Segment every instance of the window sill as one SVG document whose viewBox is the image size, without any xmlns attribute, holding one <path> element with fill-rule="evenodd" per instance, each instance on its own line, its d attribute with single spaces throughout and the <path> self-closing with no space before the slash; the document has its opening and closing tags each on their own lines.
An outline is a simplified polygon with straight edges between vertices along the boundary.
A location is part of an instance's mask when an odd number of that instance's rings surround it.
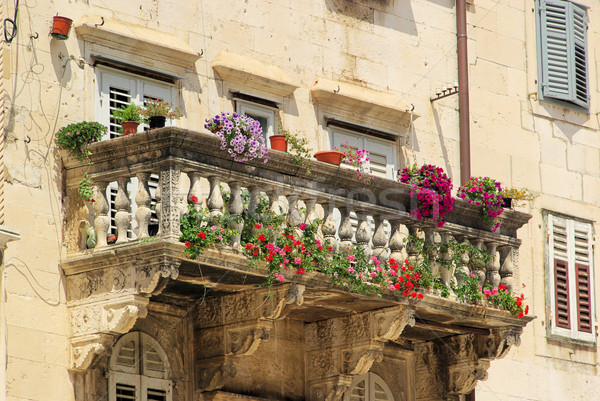
<svg viewBox="0 0 600 401">
<path fill-rule="evenodd" d="M 582 346 L 595 350 L 597 345 L 595 340 L 589 340 L 577 339 L 567 336 L 559 334 L 553 333 L 547 333 L 546 337 L 549 341 L 561 343 L 567 343 Z"/>
<path fill-rule="evenodd" d="M 549 98 L 535 98 L 535 101 L 531 101 L 531 111 L 534 116 L 555 120 L 563 121 L 563 122 L 576 125 L 590 129 L 599 130 L 598 120 L 592 118 L 592 114 L 587 110 L 581 107 Z"/>
</svg>

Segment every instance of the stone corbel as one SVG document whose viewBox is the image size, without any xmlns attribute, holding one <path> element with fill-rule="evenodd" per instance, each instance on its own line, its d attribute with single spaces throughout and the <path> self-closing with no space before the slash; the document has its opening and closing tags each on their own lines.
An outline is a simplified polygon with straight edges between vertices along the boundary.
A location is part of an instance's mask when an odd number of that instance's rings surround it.
<svg viewBox="0 0 600 401">
<path fill-rule="evenodd" d="M 342 350 L 343 369 L 343 373 L 347 375 L 361 375 L 367 373 L 371 368 L 374 362 L 381 362 L 383 359 L 383 354 L 384 342 L 374 341 L 369 346 L 355 347 L 348 349 Z"/>
<path fill-rule="evenodd" d="M 138 269 L 136 279 L 137 289 L 140 294 L 157 295 L 162 291 L 168 282 L 169 278 L 175 279 L 178 278 L 180 261 L 172 261 L 169 263 L 165 262 L 157 266 L 152 266 Z"/>
<path fill-rule="evenodd" d="M 486 380 L 488 376 L 487 371 L 490 365 L 490 362 L 484 359 L 476 361 L 462 361 L 449 366 L 449 381 L 448 385 L 449 393 L 453 395 L 468 394 L 474 390 L 479 380 Z"/>
<path fill-rule="evenodd" d="M 318 401 L 342 401 L 344 393 L 348 389 L 352 382 L 352 376 L 348 375 L 340 375 L 335 377 L 327 379 L 311 387 L 309 400 Z"/>
<path fill-rule="evenodd" d="M 267 341 L 270 337 L 270 331 L 273 327 L 273 323 L 268 321 L 261 321 L 259 323 L 242 327 L 237 327 L 227 330 L 227 355 L 242 356 L 246 356 L 251 355 L 255 352 L 262 341 Z"/>
<path fill-rule="evenodd" d="M 88 369 L 96 355 L 103 353 L 111 354 L 112 350 L 112 345 L 115 339 L 113 335 L 105 334 L 101 334 L 97 335 L 83 336 L 79 338 L 71 340 L 71 370 L 80 371 L 84 371 Z"/>
<path fill-rule="evenodd" d="M 376 314 L 376 321 L 378 329 L 378 333 L 377 340 L 382 341 L 394 341 L 399 338 L 407 325 L 411 327 L 415 324 L 414 310 L 403 306 L 402 308 L 389 310 Z"/>
<path fill-rule="evenodd" d="M 293 284 L 289 288 L 286 294 L 279 294 L 279 299 L 272 310 L 265 310 L 263 317 L 259 318 L 262 320 L 274 320 L 283 318 L 293 305 L 302 306 L 304 302 L 304 297 L 305 285 Z"/>
<path fill-rule="evenodd" d="M 138 318 L 145 318 L 147 315 L 146 303 L 134 303 L 136 304 L 105 305 L 103 309 L 103 318 L 102 331 L 105 332 L 121 334 L 130 331 L 133 327 Z"/>
<path fill-rule="evenodd" d="M 208 360 L 204 360 L 197 374 L 197 379 L 196 381 L 199 389 L 203 391 L 212 391 L 217 390 L 223 387 L 229 379 L 233 378 L 237 374 L 237 370 L 234 365 L 231 357 L 225 356 L 226 357 L 215 358 Z"/>
</svg>

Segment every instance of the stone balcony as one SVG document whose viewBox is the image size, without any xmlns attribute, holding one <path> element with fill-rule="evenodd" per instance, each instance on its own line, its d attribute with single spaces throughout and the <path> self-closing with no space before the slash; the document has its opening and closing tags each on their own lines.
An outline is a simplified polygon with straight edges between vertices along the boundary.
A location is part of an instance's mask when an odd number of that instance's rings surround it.
<svg viewBox="0 0 600 401">
<path fill-rule="evenodd" d="M 446 362 L 450 379 L 442 394 L 464 394 L 474 387 L 476 380 L 484 378 L 490 360 L 503 356 L 514 343 L 518 345 L 520 333 L 531 317 L 518 319 L 506 311 L 484 305 L 471 305 L 457 301 L 455 297 L 443 298 L 432 292 L 419 301 L 399 298 L 390 294 L 380 297 L 360 295 L 333 286 L 322 273 L 313 273 L 271 289 L 258 288 L 265 281 L 266 271 L 250 269 L 236 239 L 230 247 L 208 250 L 195 261 L 184 257 L 178 221 L 192 195 L 204 200 L 211 213 L 242 214 L 241 193 L 246 188 L 250 194 L 249 209 L 256 205 L 260 196 L 267 196 L 271 205 L 281 204 L 293 225 L 318 216 L 324 219 L 323 237 L 344 244 L 358 243 L 383 260 L 420 257 L 404 246 L 404 239 L 411 233 L 436 243 L 457 239 L 497 256 L 484 266 L 464 261 L 464 268 L 496 286 L 501 283 L 511 288 L 518 269 L 519 230 L 531 216 L 513 210 L 502 213 L 500 229 L 495 233 L 481 221 L 479 208 L 458 200 L 442 229 L 426 220 L 416 220 L 409 214 L 411 202 L 409 185 L 375 177 L 368 185 L 359 180 L 354 171 L 312 161 L 309 174 L 285 153 L 270 151 L 268 164 L 261 161 L 237 163 L 221 150 L 217 138 L 211 134 L 169 127 L 97 143 L 92 146 L 92 165 L 66 160 L 66 256 L 62 264 L 66 276 L 68 304 L 71 318 L 72 369 L 84 371 L 96 355 L 110 349 L 115 337 L 130 330 L 139 318 L 144 318 L 151 303 L 186 310 L 209 291 L 213 294 L 203 306 L 212 319 L 196 319 L 195 328 L 197 343 L 218 324 L 236 333 L 218 356 L 195 351 L 197 360 L 206 360 L 194 381 L 197 389 L 208 390 L 222 389 L 238 359 L 255 352 L 261 341 L 267 341 L 273 322 L 283 318 L 307 323 L 307 352 L 320 349 L 319 339 L 310 340 L 310 333 L 326 322 L 342 332 L 364 325 L 364 335 L 352 345 L 331 340 L 345 352 L 335 352 L 338 370 L 328 376 L 316 372 L 307 378 L 309 399 L 332 399 L 353 375 L 366 372 L 379 359 L 386 341 L 414 346 L 415 353 L 423 353 L 423 360 L 433 347 L 450 347 L 454 350 Z M 93 209 L 85 207 L 76 190 L 85 170 L 99 190 Z M 118 233 L 116 243 L 106 243 L 110 219 L 105 190 L 109 182 L 117 182 L 114 221 Z M 86 250 L 84 232 L 89 225 L 95 226 L 99 238 L 95 248 Z M 126 187 L 134 176 L 138 181 L 134 215 Z M 159 176 L 154 207 L 148 183 L 151 175 Z M 417 380 L 416 391 L 428 392 L 429 372 Z M 151 208 L 155 209 L 158 231 L 152 236 Z M 222 191 L 227 186 L 231 202 L 224 203 Z M 221 305 L 234 305 L 238 312 L 232 314 Z M 261 302 L 266 296 L 273 300 L 267 308 Z M 438 368 L 417 364 L 416 370 Z"/>
</svg>

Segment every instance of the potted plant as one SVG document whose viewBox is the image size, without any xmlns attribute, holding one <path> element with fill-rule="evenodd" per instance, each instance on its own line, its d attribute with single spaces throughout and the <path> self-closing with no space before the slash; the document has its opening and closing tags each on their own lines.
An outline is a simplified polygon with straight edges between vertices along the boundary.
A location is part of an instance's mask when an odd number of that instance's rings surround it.
<svg viewBox="0 0 600 401">
<path fill-rule="evenodd" d="M 74 123 L 60 129 L 55 136 L 55 143 L 62 149 L 66 150 L 69 156 L 73 157 L 79 160 L 83 160 L 89 157 L 90 153 L 88 146 L 92 143 L 99 141 L 107 131 L 107 127 L 99 123 L 84 121 L 85 122 Z"/>
<path fill-rule="evenodd" d="M 344 154 L 343 161 L 355 170 L 360 179 L 362 179 L 365 183 L 369 183 L 374 177 L 370 168 L 368 164 L 370 160 L 369 155 L 369 151 L 364 149 L 360 149 L 352 147 L 346 141 L 341 145 L 340 149 Z M 334 146 L 333 149 L 337 150 L 338 148 Z"/>
<path fill-rule="evenodd" d="M 504 210 L 502 205 L 501 184 L 493 179 L 488 177 L 471 177 L 464 186 L 459 187 L 457 194 L 459 198 L 464 199 L 468 202 L 482 207 L 482 217 L 485 222 L 493 226 L 492 231 L 496 231 L 501 223 L 496 219 Z"/>
<path fill-rule="evenodd" d="M 335 165 L 340 165 L 345 156 L 343 152 L 336 150 L 326 150 L 322 151 L 319 151 L 314 154 L 315 159 L 319 161 Z"/>
<path fill-rule="evenodd" d="M 206 121 L 205 128 L 219 137 L 221 141 L 221 150 L 226 150 L 235 161 L 242 162 L 257 158 L 264 159 L 265 164 L 268 160 L 268 150 L 262 133 L 262 129 L 259 122 L 245 115 L 240 115 L 236 113 L 221 113 Z"/>
<path fill-rule="evenodd" d="M 72 20 L 66 17 L 58 16 L 58 15 L 53 17 L 53 24 L 51 32 L 51 36 L 59 40 L 64 40 L 68 39 L 68 37 L 72 22 Z"/>
<path fill-rule="evenodd" d="M 501 194 L 503 198 L 503 207 L 507 208 L 511 208 L 514 206 L 519 206 L 519 201 L 531 201 L 536 197 L 530 193 L 526 188 L 509 187 L 502 189 Z"/>
<path fill-rule="evenodd" d="M 119 108 L 112 111 L 112 115 L 117 122 L 121 124 L 122 128 L 123 135 L 133 134 L 137 132 L 137 129 L 140 123 L 145 123 L 146 119 L 141 114 L 143 108 L 133 103 L 127 105 L 123 105 Z"/>
<path fill-rule="evenodd" d="M 270 145 L 271 145 L 271 149 L 284 152 L 287 152 L 288 144 L 288 138 L 285 134 L 290 134 L 289 130 L 284 129 L 281 122 L 279 122 L 278 129 L 278 134 L 273 135 L 269 137 Z"/>
<path fill-rule="evenodd" d="M 411 213 L 417 220 L 426 217 L 431 218 L 436 221 L 438 227 L 442 227 L 445 223 L 445 214 L 453 210 L 454 199 L 451 195 L 452 185 L 451 181 L 442 168 L 430 164 L 424 165 L 419 168 L 415 165 L 403 169 L 399 176 L 400 181 L 411 185 L 410 197 L 416 201 L 416 207 L 411 210 Z"/>
<path fill-rule="evenodd" d="M 166 101 L 155 99 L 149 99 L 144 105 L 144 109 L 142 109 L 140 113 L 149 120 L 150 129 L 164 127 L 167 119 L 178 119 L 182 117 L 182 114 L 178 108 L 173 106 L 172 104 Z"/>
<path fill-rule="evenodd" d="M 306 174 L 310 173 L 310 160 L 312 152 L 312 149 L 308 147 L 308 139 L 299 137 L 297 133 L 293 133 L 286 129 L 285 130 L 280 122 L 277 136 L 282 136 L 285 142 L 285 151 L 287 152 L 289 144 L 289 152 L 292 157 L 292 163 L 302 167 L 306 167 Z M 273 141 L 271 138 L 271 144 L 273 149 Z M 273 138 L 274 136 L 269 137 Z"/>
</svg>

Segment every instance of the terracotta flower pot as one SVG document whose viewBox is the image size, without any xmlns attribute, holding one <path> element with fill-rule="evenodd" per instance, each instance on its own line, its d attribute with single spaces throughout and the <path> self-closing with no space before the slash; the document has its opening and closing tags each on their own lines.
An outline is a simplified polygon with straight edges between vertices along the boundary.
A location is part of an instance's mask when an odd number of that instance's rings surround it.
<svg viewBox="0 0 600 401">
<path fill-rule="evenodd" d="M 124 121 L 121 123 L 123 134 L 123 135 L 136 134 L 139 123 L 135 121 Z"/>
<path fill-rule="evenodd" d="M 315 153 L 314 156 L 317 160 L 327 163 L 336 165 L 340 165 L 341 162 L 345 155 L 343 152 L 334 150 L 330 150 L 326 151 L 320 151 Z"/>
<path fill-rule="evenodd" d="M 160 128 L 165 127 L 166 121 L 166 117 L 164 116 L 153 116 L 149 117 L 149 128 L 151 129 L 156 128 Z"/>
<path fill-rule="evenodd" d="M 274 135 L 269 137 L 271 146 L 271 149 L 278 150 L 278 151 L 287 152 L 287 142 L 284 135 Z"/>
<path fill-rule="evenodd" d="M 51 36 L 59 40 L 64 40 L 68 39 L 68 37 L 72 22 L 72 20 L 68 18 L 60 16 L 53 16 L 53 25 L 51 33 Z"/>
</svg>

